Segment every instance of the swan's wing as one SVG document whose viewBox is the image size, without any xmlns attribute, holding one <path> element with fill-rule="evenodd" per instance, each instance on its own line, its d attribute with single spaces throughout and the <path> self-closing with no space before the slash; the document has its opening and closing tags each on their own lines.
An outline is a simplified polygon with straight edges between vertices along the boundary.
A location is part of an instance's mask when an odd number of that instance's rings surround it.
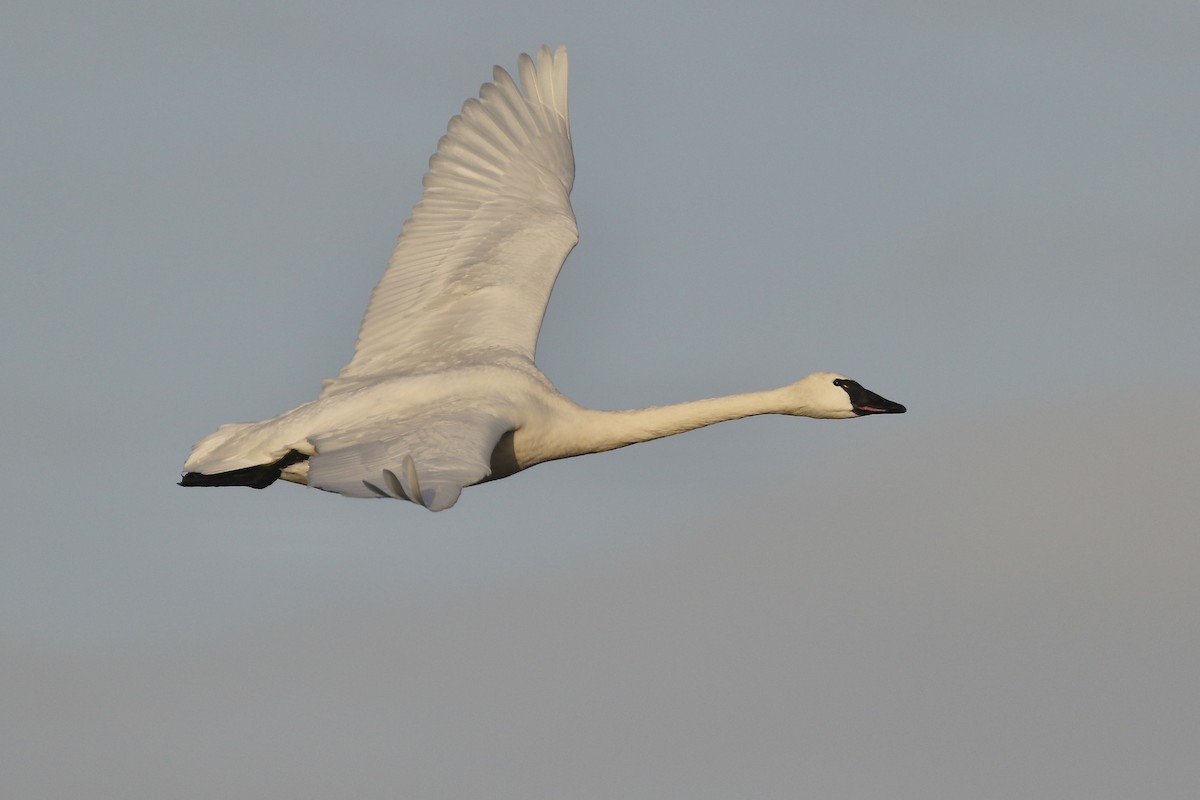
<svg viewBox="0 0 1200 800">
<path fill-rule="evenodd" d="M 360 498 L 388 497 L 413 501 L 434 511 L 445 510 L 456 502 L 463 487 L 480 482 L 490 474 L 490 459 L 498 440 L 514 426 L 502 417 L 475 411 L 459 410 L 424 414 L 407 421 L 397 429 L 392 426 L 355 430 L 352 440 L 335 436 L 315 437 L 312 441 L 318 453 L 308 460 L 308 486 Z"/>
<path fill-rule="evenodd" d="M 536 65 L 527 54 L 519 57 L 520 90 L 506 71 L 496 66 L 493 82 L 482 86 L 479 99 L 468 100 L 440 142 L 424 180 L 425 193 L 404 228 L 385 275 L 375 289 L 362 322 L 353 358 L 326 387 L 327 392 L 379 375 L 443 368 L 461 363 L 487 361 L 513 353 L 532 359 L 546 304 L 562 262 L 577 241 L 577 229 L 568 198 L 573 182 L 574 166 L 567 112 L 567 55 L 564 47 L 552 55 L 545 45 L 538 52 Z"/>
</svg>

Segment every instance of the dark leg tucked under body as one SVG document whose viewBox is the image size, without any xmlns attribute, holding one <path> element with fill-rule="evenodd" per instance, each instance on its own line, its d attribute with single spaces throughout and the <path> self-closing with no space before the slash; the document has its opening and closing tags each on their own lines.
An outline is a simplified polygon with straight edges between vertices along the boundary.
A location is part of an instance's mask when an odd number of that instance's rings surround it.
<svg viewBox="0 0 1200 800">
<path fill-rule="evenodd" d="M 283 469 L 306 460 L 310 457 L 295 450 L 289 450 L 284 456 L 270 464 L 256 465 L 208 475 L 196 472 L 188 472 L 183 475 L 179 485 L 187 487 L 196 486 L 246 486 L 258 489 L 266 488 L 280 478 Z"/>
</svg>

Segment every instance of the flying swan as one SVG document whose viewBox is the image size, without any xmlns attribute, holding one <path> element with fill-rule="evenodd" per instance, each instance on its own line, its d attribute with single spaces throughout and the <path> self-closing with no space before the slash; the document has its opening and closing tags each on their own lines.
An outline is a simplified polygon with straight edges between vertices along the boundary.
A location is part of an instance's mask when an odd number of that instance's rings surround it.
<svg viewBox="0 0 1200 800">
<path fill-rule="evenodd" d="M 779 389 L 634 410 L 608 411 L 585 409 L 558 392 L 534 363 L 535 346 L 551 290 L 564 259 L 577 242 L 577 227 L 568 198 L 575 174 L 567 107 L 568 53 L 541 46 L 535 61 L 523 53 L 518 60 L 521 88 L 501 67 L 449 124 L 425 175 L 423 197 L 404 226 L 386 271 L 370 298 L 351 361 L 324 385 L 319 397 L 267 421 L 226 424 L 196 444 L 185 464 L 181 486 L 247 486 L 263 489 L 279 478 L 352 497 L 402 499 L 438 512 L 455 504 L 463 487 L 503 478 L 542 462 L 609 450 L 752 415 L 775 414 L 832 419 L 905 412 L 905 407 L 876 395 L 843 375 L 820 371 Z"/>
</svg>

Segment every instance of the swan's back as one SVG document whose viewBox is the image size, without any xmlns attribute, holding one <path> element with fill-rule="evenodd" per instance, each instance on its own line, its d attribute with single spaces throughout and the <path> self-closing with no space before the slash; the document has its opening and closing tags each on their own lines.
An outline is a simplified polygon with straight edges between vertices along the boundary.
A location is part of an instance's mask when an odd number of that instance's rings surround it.
<svg viewBox="0 0 1200 800">
<path fill-rule="evenodd" d="M 562 262 L 577 241 L 577 229 L 568 198 L 575 176 L 567 109 L 567 53 L 561 46 L 554 55 L 543 45 L 535 62 L 524 53 L 519 60 L 520 89 L 507 72 L 496 66 L 493 82 L 481 87 L 479 99 L 468 100 L 440 142 L 424 180 L 424 195 L 405 224 L 387 271 L 373 292 L 360 329 L 354 357 L 326 387 L 326 393 L 382 375 L 433 371 L 463 364 L 490 362 L 511 355 L 532 359 L 545 308 Z"/>
</svg>

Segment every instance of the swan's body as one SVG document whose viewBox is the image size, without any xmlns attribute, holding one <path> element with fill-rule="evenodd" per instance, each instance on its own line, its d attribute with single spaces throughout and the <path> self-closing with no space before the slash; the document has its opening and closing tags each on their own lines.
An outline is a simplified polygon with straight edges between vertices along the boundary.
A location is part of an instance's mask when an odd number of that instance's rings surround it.
<svg viewBox="0 0 1200 800">
<path fill-rule="evenodd" d="M 567 57 L 562 47 L 553 55 L 543 46 L 535 63 L 523 54 L 519 61 L 523 93 L 501 68 L 450 124 L 425 177 L 425 194 L 406 225 L 384 276 L 372 295 L 351 362 L 326 384 L 320 397 L 264 422 L 227 424 L 196 444 L 185 465 L 184 486 L 245 485 L 262 488 L 279 478 L 354 497 L 394 497 L 439 510 L 454 505 L 463 487 L 504 477 L 541 462 L 618 448 L 736 418 L 771 413 L 820 418 L 845 418 L 906 410 L 836 373 L 816 373 L 781 389 L 630 411 L 599 411 L 582 408 L 558 392 L 534 364 L 534 351 L 545 307 L 561 264 L 578 239 L 569 197 L 574 171 L 567 113 Z"/>
</svg>

